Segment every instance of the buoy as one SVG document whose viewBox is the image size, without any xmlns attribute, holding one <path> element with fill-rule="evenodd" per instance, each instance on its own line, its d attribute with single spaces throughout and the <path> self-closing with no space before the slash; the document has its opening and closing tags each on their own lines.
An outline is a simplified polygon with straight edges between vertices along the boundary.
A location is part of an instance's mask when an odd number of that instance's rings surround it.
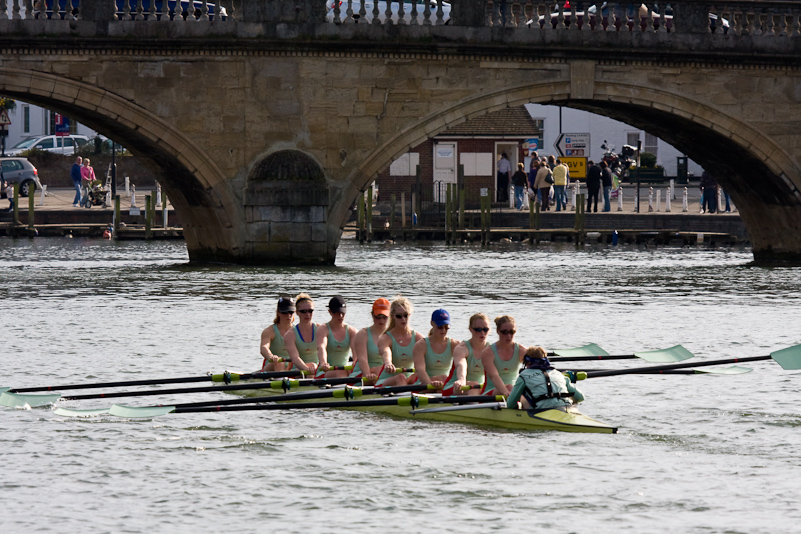
<svg viewBox="0 0 801 534">
<path fill-rule="evenodd" d="M 111 231 L 110 231 L 107 229 L 106 229 L 103 234 L 103 238 L 110 239 L 111 239 L 112 235 Z"/>
<path fill-rule="evenodd" d="M 612 232 L 612 244 L 613 246 L 617 246 L 619 237 L 619 234 L 616 230 Z"/>
</svg>

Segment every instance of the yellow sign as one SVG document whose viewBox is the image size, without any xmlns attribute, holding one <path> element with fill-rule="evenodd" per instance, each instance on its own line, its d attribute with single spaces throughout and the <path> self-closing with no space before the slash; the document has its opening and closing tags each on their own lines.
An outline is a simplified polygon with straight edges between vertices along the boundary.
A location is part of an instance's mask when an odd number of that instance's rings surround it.
<svg viewBox="0 0 801 534">
<path fill-rule="evenodd" d="M 587 162 L 588 158 L 584 157 L 561 157 L 560 160 L 567 165 L 569 170 L 571 179 L 585 179 L 587 175 Z"/>
</svg>

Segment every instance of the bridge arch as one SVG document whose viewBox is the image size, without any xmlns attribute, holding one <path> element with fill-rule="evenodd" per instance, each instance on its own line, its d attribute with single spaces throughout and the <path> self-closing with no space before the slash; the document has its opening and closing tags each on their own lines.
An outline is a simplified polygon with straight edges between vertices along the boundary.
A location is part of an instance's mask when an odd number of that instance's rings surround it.
<svg viewBox="0 0 801 534">
<path fill-rule="evenodd" d="M 187 247 L 192 260 L 234 260 L 242 248 L 233 223 L 240 217 L 241 203 L 236 201 L 224 174 L 213 160 L 179 129 L 139 105 L 112 92 L 88 83 L 38 71 L 9 68 L 0 68 L 0 93 L 66 114 L 104 134 L 113 133 L 113 139 L 122 144 L 157 176 L 183 224 Z"/>
<path fill-rule="evenodd" d="M 780 144 L 752 125 L 692 97 L 657 87 L 623 81 L 595 80 L 591 97 L 572 98 L 570 78 L 566 78 L 506 89 L 465 100 L 428 116 L 403 130 L 388 140 L 360 164 L 354 175 L 348 197 L 351 201 L 392 161 L 410 148 L 463 121 L 503 108 L 533 103 L 571 107 L 610 117 L 654 134 L 676 147 L 714 174 L 733 199 L 751 236 L 755 260 L 798 260 L 796 252 L 801 246 L 801 217 L 798 213 L 801 202 L 801 169 L 797 161 Z M 340 209 L 330 219 L 344 222 L 347 213 Z M 790 226 L 800 230 L 793 235 L 776 230 Z"/>
</svg>

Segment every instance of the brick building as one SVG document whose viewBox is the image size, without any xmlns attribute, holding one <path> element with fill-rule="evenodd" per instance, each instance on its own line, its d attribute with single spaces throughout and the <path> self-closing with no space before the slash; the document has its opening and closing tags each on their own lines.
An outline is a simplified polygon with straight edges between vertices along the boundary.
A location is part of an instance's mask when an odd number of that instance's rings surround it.
<svg viewBox="0 0 801 534">
<path fill-rule="evenodd" d="M 528 164 L 529 150 L 536 150 L 542 143 L 542 121 L 533 119 L 524 106 L 520 106 L 486 114 L 466 121 L 445 131 L 413 148 L 397 159 L 377 177 L 377 184 L 382 200 L 387 201 L 393 192 L 399 200 L 401 192 L 405 192 L 408 201 L 417 181 L 416 168 L 420 165 L 420 181 L 423 202 L 443 202 L 447 183 L 456 183 L 458 178 L 457 164 L 464 165 L 464 187 L 467 204 L 473 206 L 478 205 L 481 188 L 488 188 L 495 200 L 497 176 L 496 165 L 502 154 L 506 153 L 514 169 L 519 161 Z"/>
</svg>

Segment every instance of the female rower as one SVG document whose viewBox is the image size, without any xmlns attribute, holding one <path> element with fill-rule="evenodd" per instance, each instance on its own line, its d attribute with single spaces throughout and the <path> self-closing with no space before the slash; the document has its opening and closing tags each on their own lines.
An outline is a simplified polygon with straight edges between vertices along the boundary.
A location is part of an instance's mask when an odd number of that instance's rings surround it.
<svg viewBox="0 0 801 534">
<path fill-rule="evenodd" d="M 390 301 L 384 298 L 379 298 L 373 304 L 371 316 L 373 320 L 372 326 L 364 328 L 357 333 L 354 339 L 353 353 L 355 362 L 353 371 L 351 376 L 362 376 L 369 381 L 373 381 L 380 374 L 383 363 L 383 359 L 378 347 L 379 340 L 386 330 L 390 313 Z"/>
<path fill-rule="evenodd" d="M 479 386 L 485 383 L 484 368 L 480 359 L 483 352 L 489 345 L 486 340 L 489 330 L 489 319 L 484 313 L 476 313 L 469 319 L 469 329 L 471 333 L 471 338 L 458 344 L 453 353 L 453 367 L 447 383 L 443 390 L 443 394 L 463 394 L 462 387 L 466 385 L 473 386 Z M 466 391 L 468 395 L 480 395 L 480 387 Z"/>
<path fill-rule="evenodd" d="M 317 330 L 317 352 L 319 364 L 319 370 L 325 371 L 324 378 L 337 378 L 349 376 L 347 370 L 328 370 L 332 367 L 343 367 L 347 365 L 353 346 L 353 341 L 356 335 L 356 329 L 344 323 L 346 311 L 346 304 L 342 296 L 335 296 L 329 301 L 328 308 L 331 319 L 328 323 L 319 326 Z"/>
<path fill-rule="evenodd" d="M 539 410 L 568 407 L 573 402 L 578 403 L 584 400 L 584 396 L 572 383 L 570 379 L 552 367 L 542 347 L 532 347 L 527 350 L 523 361 L 525 369 L 521 371 L 507 400 L 507 407 L 516 408 L 519 400 L 524 409 L 532 408 Z"/>
<path fill-rule="evenodd" d="M 290 357 L 284 346 L 284 336 L 292 327 L 294 321 L 295 307 L 295 303 L 291 297 L 281 297 L 278 301 L 276 315 L 273 324 L 263 330 L 261 337 L 261 345 L 260 352 L 264 359 L 261 371 L 282 371 L 287 368 L 287 364 L 281 361 Z"/>
<path fill-rule="evenodd" d="M 404 297 L 398 296 L 392 302 L 390 308 L 390 318 L 387 332 L 380 337 L 378 347 L 383 359 L 383 368 L 376 383 L 377 386 L 393 386 L 406 385 L 411 372 L 407 372 L 395 374 L 396 368 L 411 368 L 413 364 L 413 350 L 415 343 L 423 339 L 423 335 L 409 328 L 409 319 L 413 311 L 411 302 Z"/>
<path fill-rule="evenodd" d="M 486 380 L 482 394 L 487 395 L 501 395 L 508 396 L 515 381 L 521 366 L 521 360 L 527 348 L 514 342 L 514 336 L 516 332 L 515 320 L 511 316 L 505 315 L 495 318 L 495 323 L 499 336 L 499 340 L 485 349 L 482 353 L 481 359 L 485 370 Z"/>
<path fill-rule="evenodd" d="M 416 378 L 420 384 L 432 384 L 440 390 L 448 378 L 448 375 L 453 363 L 453 351 L 459 342 L 447 336 L 450 325 L 450 315 L 445 309 L 438 309 L 433 312 L 431 320 L 432 329 L 428 337 L 416 342 L 413 351 L 413 358 Z"/>
<path fill-rule="evenodd" d="M 295 299 L 295 304 L 299 318 L 299 323 L 289 330 L 284 337 L 284 345 L 294 366 L 300 370 L 312 372 L 316 371 L 318 360 L 316 336 L 317 325 L 313 323 L 314 303 L 310 296 L 301 292 Z"/>
</svg>

